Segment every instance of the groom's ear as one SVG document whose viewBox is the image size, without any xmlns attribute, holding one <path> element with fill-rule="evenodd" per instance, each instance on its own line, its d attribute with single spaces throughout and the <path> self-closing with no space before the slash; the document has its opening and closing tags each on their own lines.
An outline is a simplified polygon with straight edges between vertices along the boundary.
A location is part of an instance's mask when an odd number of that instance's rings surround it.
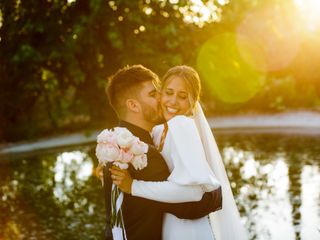
<svg viewBox="0 0 320 240">
<path fill-rule="evenodd" d="M 128 109 L 129 110 L 133 112 L 138 113 L 140 112 L 140 105 L 138 101 L 134 99 L 127 99 L 126 101 L 126 105 Z"/>
</svg>

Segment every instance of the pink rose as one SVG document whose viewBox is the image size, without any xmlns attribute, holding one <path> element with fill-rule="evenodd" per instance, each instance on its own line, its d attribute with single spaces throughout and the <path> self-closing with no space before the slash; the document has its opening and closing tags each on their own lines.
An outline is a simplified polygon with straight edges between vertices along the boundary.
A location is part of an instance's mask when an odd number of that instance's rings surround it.
<svg viewBox="0 0 320 240">
<path fill-rule="evenodd" d="M 116 135 L 113 131 L 106 129 L 102 131 L 97 137 L 97 142 L 100 143 L 110 143 L 115 144 L 116 142 Z"/>
<path fill-rule="evenodd" d="M 140 155 L 146 153 L 147 153 L 148 149 L 148 145 L 146 143 L 142 142 L 137 138 L 136 138 L 132 145 L 130 149 L 131 152 L 136 155 Z"/>
<path fill-rule="evenodd" d="M 107 143 L 98 143 L 96 149 L 96 155 L 100 163 L 105 164 L 108 162 L 112 162 L 120 158 L 121 157 L 120 152 L 120 150 L 118 146 L 113 144 Z"/>
<path fill-rule="evenodd" d="M 133 158 L 132 162 L 131 162 L 133 166 L 136 170 L 140 170 L 146 167 L 147 165 L 147 156 L 144 154 L 140 155 L 138 155 Z"/>
<path fill-rule="evenodd" d="M 129 163 L 133 158 L 133 153 L 129 150 L 122 149 L 120 150 L 121 158 L 121 162 L 125 163 Z"/>
</svg>

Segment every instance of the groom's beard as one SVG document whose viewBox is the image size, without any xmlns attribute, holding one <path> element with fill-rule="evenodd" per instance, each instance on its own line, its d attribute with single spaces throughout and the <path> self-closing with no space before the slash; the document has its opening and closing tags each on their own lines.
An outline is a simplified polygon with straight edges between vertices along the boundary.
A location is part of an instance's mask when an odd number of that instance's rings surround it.
<svg viewBox="0 0 320 240">
<path fill-rule="evenodd" d="M 158 105 L 157 109 L 152 108 L 151 106 L 143 102 L 141 102 L 142 109 L 143 113 L 143 116 L 145 120 L 155 125 L 157 125 L 162 123 L 165 121 L 163 115 L 159 106 Z"/>
</svg>

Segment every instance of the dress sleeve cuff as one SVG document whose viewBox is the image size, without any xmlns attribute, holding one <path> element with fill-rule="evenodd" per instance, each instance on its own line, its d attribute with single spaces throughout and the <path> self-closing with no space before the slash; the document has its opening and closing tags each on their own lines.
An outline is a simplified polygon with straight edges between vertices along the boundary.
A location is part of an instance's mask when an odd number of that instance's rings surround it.
<svg viewBox="0 0 320 240">
<path fill-rule="evenodd" d="M 134 179 L 131 186 L 131 195 L 133 196 L 137 196 L 138 186 L 137 187 L 138 183 L 137 180 Z"/>
</svg>

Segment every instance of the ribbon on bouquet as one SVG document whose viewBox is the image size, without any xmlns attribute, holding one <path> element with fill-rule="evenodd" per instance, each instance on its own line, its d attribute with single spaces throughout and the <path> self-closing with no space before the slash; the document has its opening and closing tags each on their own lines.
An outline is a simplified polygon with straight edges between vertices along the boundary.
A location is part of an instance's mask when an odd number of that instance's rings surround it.
<svg viewBox="0 0 320 240">
<path fill-rule="evenodd" d="M 111 223 L 113 239 L 116 240 L 127 240 L 124 224 L 123 216 L 121 208 L 123 201 L 124 196 L 120 189 L 114 184 L 112 184 L 111 199 Z"/>
</svg>

